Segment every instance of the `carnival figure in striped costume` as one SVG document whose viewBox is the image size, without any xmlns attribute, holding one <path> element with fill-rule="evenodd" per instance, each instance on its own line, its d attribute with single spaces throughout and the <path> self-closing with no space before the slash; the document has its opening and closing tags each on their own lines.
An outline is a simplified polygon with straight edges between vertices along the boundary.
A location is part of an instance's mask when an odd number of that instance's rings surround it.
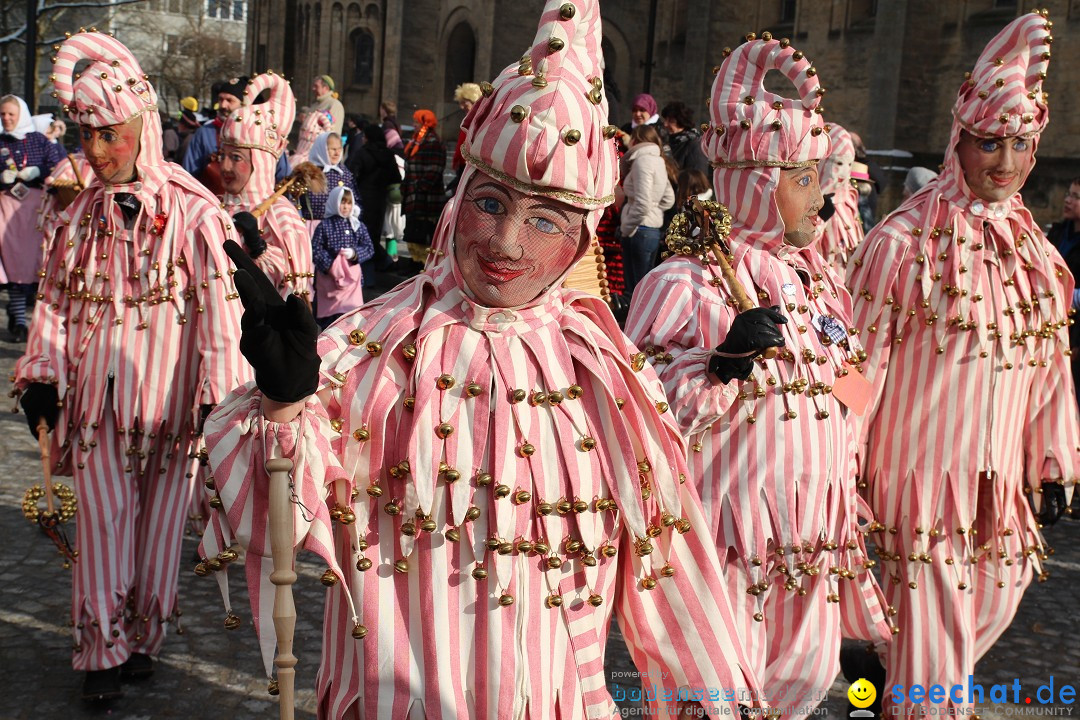
<svg viewBox="0 0 1080 720">
<path fill-rule="evenodd" d="M 313 279 L 312 251 L 309 232 L 296 207 L 286 197 L 279 197 L 256 218 L 252 213 L 275 192 L 275 170 L 279 157 L 286 148 L 296 111 L 296 102 L 288 81 L 282 76 L 269 72 L 254 76 L 245 90 L 242 105 L 225 121 L 220 133 L 222 181 L 226 190 L 222 202 L 227 212 L 232 215 L 249 254 L 285 296 L 293 293 L 310 299 Z M 265 102 L 255 103 L 263 91 L 269 91 Z"/>
<path fill-rule="evenodd" d="M 628 315 L 628 336 L 649 354 L 665 386 L 673 412 L 689 444 L 690 476 L 700 490 L 744 643 L 769 703 L 802 715 L 822 701 L 837 672 L 842 612 L 851 623 L 848 631 L 884 644 L 892 636 L 880 592 L 870 572 L 860 525 L 869 523 L 869 513 L 855 485 L 855 413 L 860 411 L 850 389 L 864 356 L 852 325 L 850 295 L 813 246 L 821 201 L 816 167 L 830 146 L 818 108 L 822 92 L 815 68 L 788 42 L 764 33 L 729 53 L 715 78 L 703 148 L 713 164 L 717 199 L 731 212 L 730 263 L 739 282 L 762 306 L 737 313 L 735 295 L 723 279 L 718 257 L 676 255 L 645 276 Z M 786 77 L 798 91 L 794 100 L 772 94 L 761 83 L 772 69 Z M 781 346 L 774 359 L 754 358 L 770 346 Z"/>
<path fill-rule="evenodd" d="M 855 316 L 870 355 L 866 371 L 876 391 L 862 436 L 861 471 L 878 524 L 873 536 L 882 558 L 886 595 L 897 610 L 902 631 L 885 655 L 888 685 L 961 684 L 1009 624 L 1033 575 L 1042 577 L 1047 548 L 1038 529 L 1062 515 L 1077 479 L 1080 433 L 1069 363 L 1068 323 L 1075 285 L 1066 265 L 1026 209 L 1019 193 L 1034 163 L 1034 153 L 1049 116 L 1043 89 L 1050 53 L 1050 25 L 1043 12 L 1026 14 L 1006 26 L 985 48 L 958 93 L 944 171 L 870 233 L 848 267 L 848 285 L 855 294 Z M 891 694 L 886 696 L 886 711 L 911 712 L 910 697 L 895 705 Z M 950 709 L 971 709 L 966 695 L 945 700 Z"/>
<path fill-rule="evenodd" d="M 317 694 L 319 718 L 575 719 L 616 717 L 617 709 L 604 683 L 605 639 L 615 613 L 656 712 L 673 706 L 679 690 L 712 712 L 730 711 L 758 688 L 744 658 L 697 493 L 686 479 L 685 450 L 654 372 L 618 328 L 607 306 L 593 295 L 560 289 L 559 282 L 590 246 L 602 208 L 612 200 L 618 169 L 602 84 L 600 13 L 597 0 L 547 1 L 533 48 L 490 83 L 466 120 L 465 169 L 457 196 L 438 228 L 450 251 L 440 264 L 334 324 L 315 343 L 314 322 L 293 298 L 282 305 L 241 254 L 237 283 L 248 307 L 242 344 L 257 364 L 257 384 L 240 388 L 212 419 L 211 462 L 222 506 L 203 541 L 208 558 L 238 542 L 247 549 L 248 584 L 268 670 L 273 648 L 265 459 L 274 454 L 294 460 L 296 543 L 321 555 L 328 565 L 324 633 Z"/>
<path fill-rule="evenodd" d="M 851 255 L 864 238 L 863 229 L 858 207 L 859 194 L 851 179 L 851 169 L 855 156 L 854 144 L 849 132 L 838 124 L 831 123 L 827 126 L 830 139 L 829 155 L 821 163 L 820 185 L 822 194 L 832 206 L 831 214 L 819 225 L 821 237 L 816 246 L 817 250 L 836 271 L 842 274 Z"/>
<path fill-rule="evenodd" d="M 73 568 L 72 626 L 75 670 L 87 670 L 83 696 L 91 700 L 120 696 L 119 674 L 147 675 L 161 647 L 167 622 L 177 619 L 177 586 L 182 530 L 193 484 L 188 451 L 207 411 L 252 372 L 235 346 L 242 307 L 235 295 L 222 243 L 233 235 L 215 197 L 178 165 L 164 162 L 156 93 L 129 50 L 107 34 L 81 32 L 65 40 L 56 55 L 53 79 L 60 104 L 81 130 L 83 149 L 96 178 L 61 215 L 46 262 L 26 352 L 15 366 L 15 383 L 32 432 L 43 419 L 51 429 L 56 474 L 72 474 L 79 505 L 77 536 L 78 561 Z M 86 59 L 90 63 L 75 76 L 75 66 Z"/>
</svg>

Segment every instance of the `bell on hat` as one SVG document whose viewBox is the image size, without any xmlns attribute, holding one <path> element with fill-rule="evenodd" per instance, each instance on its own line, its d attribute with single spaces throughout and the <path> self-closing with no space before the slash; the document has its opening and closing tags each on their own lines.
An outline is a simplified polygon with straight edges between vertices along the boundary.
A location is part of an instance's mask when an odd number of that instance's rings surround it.
<svg viewBox="0 0 1080 720">
<path fill-rule="evenodd" d="M 1038 133 L 1044 129 L 1048 121 L 1047 97 L 1043 85 L 1046 78 L 1053 38 L 1045 10 L 1026 14 L 1011 22 L 989 42 L 961 87 L 952 112 L 965 131 L 981 137 L 1006 137 Z"/>
<path fill-rule="evenodd" d="M 255 149 L 272 154 L 275 159 L 285 150 L 296 112 L 296 101 L 290 86 L 284 77 L 271 73 L 264 73 L 254 77 L 244 91 L 243 104 L 226 120 L 221 130 L 221 143 L 237 147 Z M 268 96 L 262 104 L 255 102 L 264 91 L 268 91 Z"/>
</svg>

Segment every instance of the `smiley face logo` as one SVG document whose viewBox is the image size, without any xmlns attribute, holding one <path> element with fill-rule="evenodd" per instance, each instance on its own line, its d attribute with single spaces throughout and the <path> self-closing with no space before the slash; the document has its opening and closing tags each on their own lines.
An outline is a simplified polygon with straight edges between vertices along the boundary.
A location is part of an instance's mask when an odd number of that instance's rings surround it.
<svg viewBox="0 0 1080 720">
<path fill-rule="evenodd" d="M 874 685 L 864 678 L 860 678 L 848 688 L 848 698 L 852 705 L 860 709 L 869 707 L 876 698 L 876 689 Z"/>
</svg>

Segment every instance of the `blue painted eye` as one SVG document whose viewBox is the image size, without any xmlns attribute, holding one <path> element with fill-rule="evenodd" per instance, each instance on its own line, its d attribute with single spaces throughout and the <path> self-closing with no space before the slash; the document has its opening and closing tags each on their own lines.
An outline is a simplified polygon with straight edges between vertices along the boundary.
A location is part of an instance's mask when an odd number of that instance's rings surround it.
<svg viewBox="0 0 1080 720">
<path fill-rule="evenodd" d="M 545 218 L 537 217 L 529 219 L 527 222 L 535 227 L 536 229 L 545 234 L 557 234 L 561 232 L 560 228 L 553 222 Z"/>
<path fill-rule="evenodd" d="M 504 213 L 504 206 L 496 199 L 491 197 L 487 197 L 485 198 L 481 198 L 475 201 L 476 205 L 481 212 L 494 215 Z"/>
<path fill-rule="evenodd" d="M 1018 152 L 1022 152 L 1028 150 L 1028 141 L 1025 139 L 1016 139 L 1013 145 L 1013 150 Z"/>
<path fill-rule="evenodd" d="M 998 141 L 990 140 L 987 140 L 980 142 L 979 147 L 982 151 L 989 153 L 993 153 L 998 149 L 999 145 Z"/>
<path fill-rule="evenodd" d="M 801 177 L 796 181 L 799 186 L 804 187 L 808 187 L 811 183 L 811 177 L 808 175 Z"/>
</svg>

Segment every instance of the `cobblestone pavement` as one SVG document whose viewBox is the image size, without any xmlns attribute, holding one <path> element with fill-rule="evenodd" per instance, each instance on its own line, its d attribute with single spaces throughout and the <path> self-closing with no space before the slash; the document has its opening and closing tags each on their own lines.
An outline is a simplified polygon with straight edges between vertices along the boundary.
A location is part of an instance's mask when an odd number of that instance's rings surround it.
<svg viewBox="0 0 1080 720">
<path fill-rule="evenodd" d="M 223 629 L 224 612 L 216 582 L 194 576 L 187 560 L 195 551 L 194 537 L 185 542 L 180 591 L 184 634 L 169 634 L 156 674 L 148 680 L 126 686 L 126 696 L 108 707 L 85 706 L 79 699 L 81 675 L 70 670 L 71 637 L 68 631 L 70 578 L 48 540 L 22 517 L 20 506 L 25 488 L 41 479 L 37 448 L 21 415 L 4 413 L 0 415 L 0 537 L 5 538 L 5 561 L 0 566 L 0 676 L 8 683 L 0 695 L 0 720 L 76 719 L 145 720 L 161 718 L 230 718 L 236 720 L 277 717 L 276 700 L 267 694 L 257 643 L 249 622 L 234 632 Z M 1029 590 L 1012 627 L 977 667 L 975 679 L 981 684 L 1010 683 L 1017 677 L 1028 690 L 1047 683 L 1052 675 L 1056 686 L 1080 682 L 1080 648 L 1074 628 L 1080 599 L 1080 521 L 1064 520 L 1047 536 L 1058 552 L 1050 561 L 1052 579 Z M 307 554 L 298 562 L 300 578 L 295 588 L 299 619 L 296 632 L 298 720 L 314 719 L 314 678 L 318 663 L 323 589 L 318 580 L 322 568 Z M 608 670 L 622 679 L 633 670 L 617 629 L 613 627 L 608 648 Z M 841 718 L 846 712 L 846 684 L 841 677 L 820 713 Z M 233 603 L 246 619 L 249 615 L 241 573 L 232 572 Z M 6 376 L 22 347 L 0 341 L 0 376 Z M 1003 716 L 1007 707 L 983 716 Z M 628 705 L 623 714 L 637 716 Z"/>
</svg>

